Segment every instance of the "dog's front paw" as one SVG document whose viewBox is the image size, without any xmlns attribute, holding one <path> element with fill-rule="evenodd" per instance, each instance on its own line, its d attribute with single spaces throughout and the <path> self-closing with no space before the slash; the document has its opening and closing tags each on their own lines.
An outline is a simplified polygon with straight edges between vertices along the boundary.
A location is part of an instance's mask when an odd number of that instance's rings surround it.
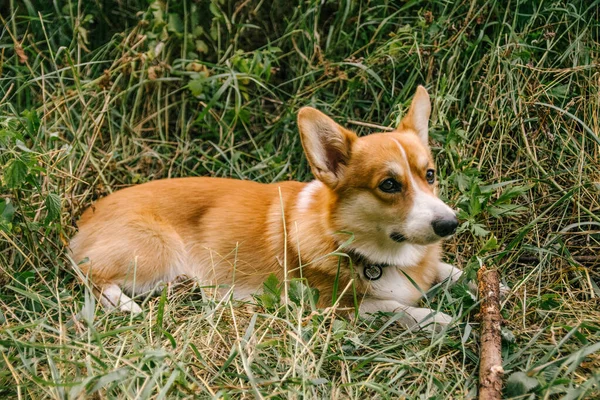
<svg viewBox="0 0 600 400">
<path fill-rule="evenodd" d="M 418 323 L 418 326 L 423 330 L 439 332 L 441 331 L 452 322 L 452 317 L 444 313 L 440 312 L 434 312 L 427 317 L 423 320 Z"/>
<path fill-rule="evenodd" d="M 411 307 L 403 310 L 409 317 L 402 322 L 409 329 L 414 331 L 423 330 L 439 332 L 452 322 L 452 317 L 444 313 L 435 311 L 427 308 L 419 308 Z"/>
<path fill-rule="evenodd" d="M 511 291 L 510 287 L 507 286 L 501 283 L 500 284 L 499 292 L 500 298 L 500 299 L 504 299 L 509 295 Z M 469 280 L 468 284 L 468 288 L 470 292 L 476 295 L 478 294 L 478 290 L 477 283 Z"/>
<path fill-rule="evenodd" d="M 474 281 L 468 281 L 467 286 L 469 291 L 475 295 L 477 295 L 478 291 L 478 287 L 476 282 Z"/>
</svg>

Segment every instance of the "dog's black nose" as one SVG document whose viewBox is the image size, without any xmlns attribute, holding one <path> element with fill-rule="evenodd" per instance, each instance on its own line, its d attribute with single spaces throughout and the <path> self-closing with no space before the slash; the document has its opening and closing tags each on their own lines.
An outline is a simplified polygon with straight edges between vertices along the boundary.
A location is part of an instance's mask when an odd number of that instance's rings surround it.
<svg viewBox="0 0 600 400">
<path fill-rule="evenodd" d="M 436 235 L 443 237 L 449 236 L 455 232 L 458 225 L 458 222 L 455 216 L 447 219 L 441 219 L 433 221 L 432 224 L 433 229 Z"/>
</svg>

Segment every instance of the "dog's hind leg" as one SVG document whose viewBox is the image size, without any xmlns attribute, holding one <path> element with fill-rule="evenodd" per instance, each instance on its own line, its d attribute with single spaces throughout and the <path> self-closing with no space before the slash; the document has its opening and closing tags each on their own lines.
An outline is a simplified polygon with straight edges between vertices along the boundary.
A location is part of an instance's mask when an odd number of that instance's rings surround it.
<svg viewBox="0 0 600 400">
<path fill-rule="evenodd" d="M 186 259 L 186 251 L 183 241 L 171 224 L 157 214 L 147 213 L 142 215 L 120 220 L 112 225 L 84 226 L 78 235 L 72 242 L 71 246 L 76 260 L 88 260 L 80 264 L 80 268 L 96 286 L 95 292 L 103 305 L 110 309 L 115 309 L 136 314 L 143 310 L 129 296 L 152 293 L 160 284 L 173 281 L 176 277 L 185 273 Z"/>
<path fill-rule="evenodd" d="M 118 285 L 114 284 L 109 284 L 102 287 L 98 292 L 99 298 L 101 302 L 106 308 L 111 309 L 117 308 L 122 311 L 134 314 L 138 314 L 142 312 L 141 307 L 132 299 L 124 293 Z"/>
</svg>

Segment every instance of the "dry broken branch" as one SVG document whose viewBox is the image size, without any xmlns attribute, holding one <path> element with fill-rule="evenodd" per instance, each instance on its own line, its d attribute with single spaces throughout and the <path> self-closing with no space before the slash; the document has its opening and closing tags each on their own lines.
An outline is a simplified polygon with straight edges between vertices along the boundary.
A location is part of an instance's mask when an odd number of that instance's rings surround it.
<svg viewBox="0 0 600 400">
<path fill-rule="evenodd" d="M 500 290 L 499 277 L 497 271 L 488 269 L 482 266 L 478 272 L 479 290 L 479 295 L 481 299 L 480 313 L 481 321 L 481 329 L 479 391 L 479 399 L 484 400 L 492 400 L 501 399 L 503 369 L 501 355 L 501 329 L 502 317 L 500 313 Z"/>
</svg>

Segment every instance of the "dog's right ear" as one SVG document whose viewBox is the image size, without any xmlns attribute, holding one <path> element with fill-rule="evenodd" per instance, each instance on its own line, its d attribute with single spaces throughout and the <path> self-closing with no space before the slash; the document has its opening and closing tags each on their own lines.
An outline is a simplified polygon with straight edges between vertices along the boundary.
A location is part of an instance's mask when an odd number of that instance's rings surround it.
<svg viewBox="0 0 600 400">
<path fill-rule="evenodd" d="M 326 115 L 315 109 L 310 107 L 303 107 L 298 114 L 298 124 L 301 136 L 302 144 L 314 175 L 318 179 L 333 189 L 337 186 L 343 176 L 350 157 L 352 144 L 358 137 L 352 132 L 343 128 Z"/>
</svg>

